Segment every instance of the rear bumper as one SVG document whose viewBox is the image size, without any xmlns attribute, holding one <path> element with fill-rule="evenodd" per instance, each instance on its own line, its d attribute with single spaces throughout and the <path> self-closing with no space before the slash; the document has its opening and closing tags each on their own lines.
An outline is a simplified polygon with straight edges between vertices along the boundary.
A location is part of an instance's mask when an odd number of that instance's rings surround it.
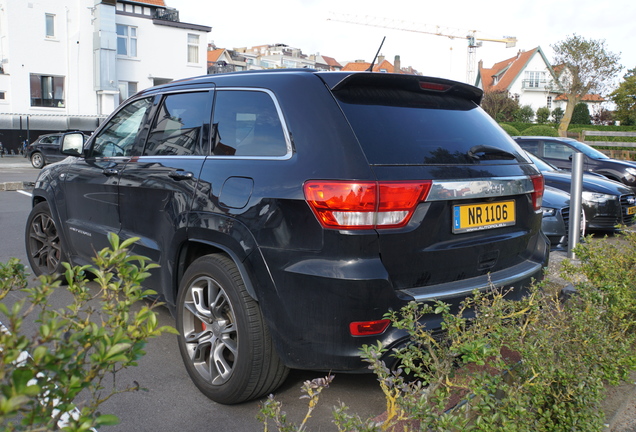
<svg viewBox="0 0 636 432">
<path fill-rule="evenodd" d="M 408 337 L 405 331 L 390 327 L 381 335 L 354 337 L 349 332 L 349 323 L 356 321 L 368 321 L 381 319 L 389 310 L 398 310 L 411 301 L 428 302 L 439 300 L 449 304 L 453 312 L 458 310 L 461 302 L 475 290 L 485 291 L 494 288 L 501 288 L 509 299 L 520 299 L 534 280 L 541 280 L 548 263 L 549 246 L 546 238 L 542 233 L 537 239 L 532 256 L 511 268 L 459 281 L 423 287 L 400 290 L 394 290 L 380 259 L 362 259 L 340 262 L 313 260 L 312 266 L 302 259 L 294 264 L 280 267 L 281 271 L 271 271 L 276 288 L 271 292 L 259 294 L 259 301 L 269 325 L 278 353 L 287 366 L 298 369 L 362 372 L 368 371 L 367 364 L 360 359 L 360 347 L 381 342 L 388 349 L 403 344 Z M 422 322 L 427 329 L 434 330 L 441 328 L 441 317 L 433 314 L 422 317 Z M 271 260 L 272 255 L 266 253 Z"/>
<path fill-rule="evenodd" d="M 444 301 L 451 299 L 470 296 L 473 291 L 484 291 L 494 288 L 508 288 L 513 289 L 527 287 L 533 279 L 541 279 L 544 266 L 544 263 L 527 260 L 512 267 L 495 273 L 480 276 L 466 280 L 457 281 L 436 285 L 432 287 L 426 287 L 406 289 L 401 291 L 404 295 L 412 297 L 412 299 L 418 302 L 437 301 L 437 300 Z"/>
</svg>

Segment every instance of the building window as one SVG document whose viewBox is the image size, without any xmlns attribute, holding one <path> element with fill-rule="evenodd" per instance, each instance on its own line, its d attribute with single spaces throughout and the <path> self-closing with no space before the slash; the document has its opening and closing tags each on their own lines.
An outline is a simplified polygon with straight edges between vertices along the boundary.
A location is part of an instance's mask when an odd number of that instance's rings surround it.
<svg viewBox="0 0 636 432">
<path fill-rule="evenodd" d="M 552 96 L 548 96 L 547 99 L 547 104 L 546 104 L 548 109 L 551 109 L 552 107 Z"/>
<path fill-rule="evenodd" d="M 6 92 L 4 91 L 0 91 L 0 100 L 5 100 L 6 98 Z"/>
<path fill-rule="evenodd" d="M 46 38 L 54 38 L 55 36 L 55 15 L 53 14 L 45 14 L 45 24 Z"/>
<path fill-rule="evenodd" d="M 119 99 L 119 103 L 121 103 L 133 95 L 138 92 L 137 82 L 133 82 L 119 81 L 119 92 L 120 90 Z"/>
<path fill-rule="evenodd" d="M 50 76 L 32 74 L 30 77 L 31 106 L 65 108 L 64 91 L 64 77 Z"/>
<path fill-rule="evenodd" d="M 117 54 L 121 56 L 136 58 L 137 56 L 137 27 L 129 26 L 125 25 L 117 24 Z"/>
<path fill-rule="evenodd" d="M 187 59 L 188 63 L 199 63 L 199 36 L 194 34 L 188 34 L 188 46 Z"/>
</svg>

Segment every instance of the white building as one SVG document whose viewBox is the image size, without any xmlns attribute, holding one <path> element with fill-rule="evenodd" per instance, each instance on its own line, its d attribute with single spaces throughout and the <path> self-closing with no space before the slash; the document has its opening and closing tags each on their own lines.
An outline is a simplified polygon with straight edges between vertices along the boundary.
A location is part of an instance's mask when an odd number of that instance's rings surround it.
<svg viewBox="0 0 636 432">
<path fill-rule="evenodd" d="M 567 100 L 559 84 L 559 70 L 551 66 L 541 48 L 538 47 L 529 51 L 519 51 L 516 56 L 497 63 L 490 68 L 484 68 L 481 61 L 479 65 L 478 74 L 475 85 L 487 92 L 506 92 L 511 97 L 519 101 L 520 106 L 530 105 L 535 113 L 538 108 L 547 107 L 551 111 L 558 107 L 565 111 Z M 589 94 L 583 97 L 582 102 L 586 103 L 591 114 L 598 112 L 604 100 L 601 96 Z"/>
<path fill-rule="evenodd" d="M 163 0 L 0 0 L 0 139 L 7 149 L 16 149 L 25 138 L 32 141 L 42 133 L 77 129 L 91 131 L 126 98 L 139 90 L 176 79 L 206 74 L 207 33 L 211 31 L 211 27 L 178 22 L 178 11 L 167 7 Z"/>
</svg>

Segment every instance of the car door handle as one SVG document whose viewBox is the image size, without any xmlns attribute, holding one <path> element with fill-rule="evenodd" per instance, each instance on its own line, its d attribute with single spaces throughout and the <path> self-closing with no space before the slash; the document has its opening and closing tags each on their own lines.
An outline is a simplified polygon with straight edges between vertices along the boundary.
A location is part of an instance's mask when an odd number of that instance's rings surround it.
<svg viewBox="0 0 636 432">
<path fill-rule="evenodd" d="M 180 170 L 176 170 L 168 173 L 168 176 L 173 179 L 177 181 L 184 180 L 189 180 L 193 178 L 195 176 L 192 172 Z"/>
<path fill-rule="evenodd" d="M 109 177 L 119 175 L 119 170 L 117 169 L 111 168 L 107 168 L 102 171 L 102 172 L 104 175 Z"/>
</svg>

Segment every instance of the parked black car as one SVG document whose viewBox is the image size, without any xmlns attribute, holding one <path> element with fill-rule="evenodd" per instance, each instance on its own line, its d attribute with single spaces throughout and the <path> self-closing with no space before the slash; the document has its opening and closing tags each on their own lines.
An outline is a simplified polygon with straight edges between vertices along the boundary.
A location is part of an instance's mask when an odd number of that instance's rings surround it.
<svg viewBox="0 0 636 432">
<path fill-rule="evenodd" d="M 636 196 L 630 188 L 623 184 L 595 174 L 584 173 L 582 185 L 582 206 L 585 213 L 587 230 L 615 230 L 619 225 L 630 226 L 635 223 L 636 207 Z M 544 175 L 546 185 L 569 193 L 571 189 L 572 176 L 570 171 L 562 170 L 529 153 L 529 156 Z"/>
<path fill-rule="evenodd" d="M 542 208 L 543 217 L 542 222 L 542 229 L 544 233 L 550 241 L 551 249 L 558 250 L 567 248 L 569 240 L 570 218 L 570 195 L 562 190 L 555 188 L 546 185 L 544 193 Z M 581 217 L 580 235 L 582 238 L 585 234 L 585 213 L 582 212 Z"/>
<path fill-rule="evenodd" d="M 584 154 L 584 170 L 600 174 L 608 178 L 622 183 L 629 187 L 636 192 L 636 162 L 613 159 L 588 145 L 571 138 L 531 136 L 520 136 L 513 139 L 525 150 L 539 157 L 560 169 L 572 170 L 572 154 L 576 152 Z"/>
<path fill-rule="evenodd" d="M 133 251 L 161 264 L 146 282 L 159 292 L 176 318 L 180 348 L 187 371 L 202 393 L 220 403 L 237 403 L 270 393 L 284 381 L 289 368 L 340 371 L 367 371 L 358 351 L 362 345 L 380 341 L 389 349 L 408 343 L 405 332 L 391 327 L 382 315 L 414 301 L 445 300 L 455 309 L 473 291 L 501 287 L 512 288 L 511 299 L 522 295 L 532 279 L 541 279 L 550 248 L 541 227 L 544 178 L 525 153 L 479 106 L 483 91 L 469 85 L 436 78 L 391 74 L 281 70 L 212 75 L 173 83 L 142 91 L 118 108 L 85 143 L 79 133 L 64 136 L 62 153 L 78 156 L 45 168 L 39 175 L 26 228 L 26 248 L 35 274 L 60 272 L 62 259 L 78 264 L 89 263 L 93 253 L 107 245 L 107 233 L 141 237 Z M 432 330 L 441 327 L 438 316 L 424 316 L 424 324 Z"/>
<path fill-rule="evenodd" d="M 26 156 L 31 162 L 33 167 L 39 169 L 43 168 L 45 165 L 63 160 L 67 157 L 60 152 L 60 139 L 63 135 L 63 133 L 54 133 L 39 136 L 35 141 L 26 147 Z"/>
</svg>

